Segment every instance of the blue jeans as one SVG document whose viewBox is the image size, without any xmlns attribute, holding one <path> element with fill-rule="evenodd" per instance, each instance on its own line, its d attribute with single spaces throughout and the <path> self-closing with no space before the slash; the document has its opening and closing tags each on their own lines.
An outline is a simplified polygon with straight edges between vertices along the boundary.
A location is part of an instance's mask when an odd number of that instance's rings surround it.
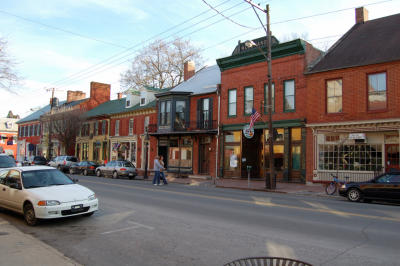
<svg viewBox="0 0 400 266">
<path fill-rule="evenodd" d="M 164 184 L 168 184 L 167 180 L 166 180 L 164 172 L 160 172 L 160 180 L 162 180 Z"/>
<path fill-rule="evenodd" d="M 153 180 L 153 184 L 155 184 L 159 185 L 160 183 L 160 171 L 155 171 L 154 177 Z"/>
</svg>

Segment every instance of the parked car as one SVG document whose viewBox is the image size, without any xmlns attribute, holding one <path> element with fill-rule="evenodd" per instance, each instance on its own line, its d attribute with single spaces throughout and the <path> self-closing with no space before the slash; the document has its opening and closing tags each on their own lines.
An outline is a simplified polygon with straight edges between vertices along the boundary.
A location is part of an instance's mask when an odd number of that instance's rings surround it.
<svg viewBox="0 0 400 266">
<path fill-rule="evenodd" d="M 39 219 L 50 219 L 80 215 L 89 216 L 98 210 L 98 200 L 93 191 L 83 186 L 76 183 L 63 173 L 56 169 L 46 166 L 31 166 L 27 167 L 15 167 L 0 170 L 0 207 L 5 208 L 23 214 L 27 225 L 35 225 Z"/>
<path fill-rule="evenodd" d="M 389 172 L 380 175 L 369 181 L 365 182 L 352 182 L 342 185 L 339 189 L 339 195 L 346 197 L 351 201 L 356 202 L 363 200 L 367 202 L 373 200 L 377 200 L 400 201 L 400 172 Z"/>
<path fill-rule="evenodd" d="M 76 157 L 72 156 L 67 156 L 63 155 L 65 156 L 58 156 L 53 160 L 49 162 L 49 166 L 54 167 L 61 171 L 68 171 L 71 165 L 78 162 L 78 160 Z"/>
<path fill-rule="evenodd" d="M 22 164 L 22 166 L 39 165 L 47 165 L 48 162 L 46 158 L 42 156 L 33 156 L 28 159 L 29 158 L 25 158 Z"/>
<path fill-rule="evenodd" d="M 91 161 L 81 161 L 81 162 L 71 165 L 69 169 L 69 173 L 72 174 L 82 174 L 86 176 L 89 174 L 95 174 L 96 168 L 100 166 L 96 163 Z"/>
<path fill-rule="evenodd" d="M 116 161 L 112 161 L 108 162 L 105 166 L 99 166 L 96 170 L 96 175 L 99 177 L 103 175 L 105 176 L 110 175 L 114 178 L 117 178 L 121 176 L 125 176 L 129 178 L 129 179 L 133 179 L 136 177 L 137 173 L 135 166 L 130 162 L 129 161 L 121 160 L 114 160 Z"/>
<path fill-rule="evenodd" d="M 0 154 L 0 168 L 4 168 L 13 167 L 17 166 L 16 162 L 13 157 L 10 156 L 6 154 Z"/>
</svg>

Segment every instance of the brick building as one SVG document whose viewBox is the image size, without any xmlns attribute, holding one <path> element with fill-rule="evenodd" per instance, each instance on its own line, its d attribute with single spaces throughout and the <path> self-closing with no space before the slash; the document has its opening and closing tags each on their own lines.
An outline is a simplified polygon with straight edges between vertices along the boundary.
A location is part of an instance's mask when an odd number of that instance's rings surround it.
<svg viewBox="0 0 400 266">
<path fill-rule="evenodd" d="M 337 43 L 332 46 L 322 60 L 313 67 L 307 76 L 307 181 L 318 182 L 332 180 L 331 174 L 338 173 L 340 177 L 349 176 L 352 180 L 359 181 L 369 179 L 382 170 L 399 169 L 399 157 L 400 107 L 400 51 L 399 47 L 400 39 L 400 14 L 390 16 L 368 21 L 368 11 L 363 8 L 356 8 L 356 23 Z"/>
<path fill-rule="evenodd" d="M 21 119 L 17 122 L 19 126 L 17 160 L 22 160 L 26 157 L 30 157 L 36 155 L 42 155 L 48 157 L 54 157 L 63 154 L 71 155 L 75 153 L 74 144 L 67 147 L 60 142 L 54 133 L 50 135 L 49 126 L 55 123 L 66 114 L 78 111 L 81 113 L 91 109 L 100 104 L 110 100 L 110 85 L 96 82 L 90 82 L 90 97 L 85 99 L 86 95 L 83 91 L 67 91 L 67 100 L 63 101 L 59 101 L 56 97 L 50 99 L 50 104 Z M 50 155 L 48 152 L 50 144 Z M 72 141 L 76 141 L 74 137 Z"/>
<path fill-rule="evenodd" d="M 217 158 L 218 106 L 217 92 L 220 81 L 220 72 L 218 66 L 205 67 L 195 73 L 194 62 L 186 62 L 184 68 L 184 81 L 169 91 L 157 94 L 157 124 L 151 125 L 152 131 L 151 135 L 157 138 L 158 142 L 158 154 L 163 155 L 167 170 L 170 174 L 174 173 L 178 175 L 193 176 L 201 176 L 205 178 L 216 177 L 217 169 Z"/>
<path fill-rule="evenodd" d="M 0 153 L 5 153 L 9 155 L 13 155 L 15 157 L 17 154 L 17 144 L 18 128 L 18 124 L 16 123 L 19 119 L 8 117 L 6 118 L 0 118 Z"/>
<path fill-rule="evenodd" d="M 252 166 L 251 175 L 252 179 L 264 178 L 269 171 L 269 153 L 266 138 L 268 134 L 267 123 L 268 117 L 266 105 L 268 92 L 267 82 L 266 37 L 253 40 L 258 47 L 249 48 L 239 41 L 231 56 L 216 60 L 221 71 L 221 100 L 220 117 L 222 129 L 220 153 L 221 171 L 224 177 L 241 178 L 247 178 L 247 166 Z M 305 163 L 306 133 L 305 126 L 307 98 L 306 91 L 306 82 L 304 73 L 313 62 L 321 56 L 321 52 L 308 43 L 300 39 L 282 43 L 272 36 L 272 78 L 273 126 L 277 133 L 277 138 L 274 143 L 274 163 L 277 174 L 277 179 L 281 181 L 305 182 Z M 243 128 L 249 124 L 251 112 L 254 107 L 261 115 L 261 120 L 255 123 L 253 135 L 248 138 L 243 134 Z M 265 54 L 260 53 L 261 48 Z"/>
<path fill-rule="evenodd" d="M 80 160 L 87 160 L 96 161 L 102 163 L 112 160 L 122 159 L 131 161 L 137 168 L 139 172 L 145 168 L 145 147 L 147 142 L 148 148 L 147 158 L 149 168 L 153 167 L 151 157 L 153 160 L 157 152 L 156 139 L 154 138 L 146 139 L 145 129 L 151 123 L 156 123 L 156 104 L 154 94 L 163 90 L 151 88 L 143 88 L 137 92 L 128 93 L 126 98 L 122 98 L 122 93 L 118 93 L 118 99 L 106 102 L 89 111 L 84 114 L 86 120 L 83 126 L 80 134 L 77 138 L 76 150 L 76 154 Z"/>
</svg>

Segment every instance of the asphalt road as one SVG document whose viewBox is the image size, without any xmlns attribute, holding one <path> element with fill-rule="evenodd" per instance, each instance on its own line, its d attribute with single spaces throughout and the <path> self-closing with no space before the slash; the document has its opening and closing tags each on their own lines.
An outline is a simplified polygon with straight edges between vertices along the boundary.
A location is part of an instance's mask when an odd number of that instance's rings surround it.
<svg viewBox="0 0 400 266">
<path fill-rule="evenodd" d="M 57 249 L 67 256 L 84 265 L 220 265 L 241 257 L 260 256 L 290 257 L 308 262 L 314 265 L 400 265 L 400 205 L 352 203 L 340 198 L 309 197 L 276 193 L 256 192 L 172 184 L 157 187 L 148 182 L 140 180 L 116 180 L 105 178 L 79 176 L 79 183 L 95 190 L 100 202 L 100 210 L 91 217 L 79 217 L 43 222 L 37 227 L 27 227 L 20 216 L 7 212 L 0 214 L 4 218 L 24 232 L 29 233 Z"/>
</svg>

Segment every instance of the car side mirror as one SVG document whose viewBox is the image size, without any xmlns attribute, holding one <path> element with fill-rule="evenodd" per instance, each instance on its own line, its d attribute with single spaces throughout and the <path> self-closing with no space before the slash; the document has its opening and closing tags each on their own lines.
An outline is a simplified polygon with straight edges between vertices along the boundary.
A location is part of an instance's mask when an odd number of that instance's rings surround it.
<svg viewBox="0 0 400 266">
<path fill-rule="evenodd" d="M 12 183 L 11 185 L 10 183 L 10 188 L 21 190 L 22 188 L 22 186 L 20 184 L 16 183 Z"/>
</svg>

